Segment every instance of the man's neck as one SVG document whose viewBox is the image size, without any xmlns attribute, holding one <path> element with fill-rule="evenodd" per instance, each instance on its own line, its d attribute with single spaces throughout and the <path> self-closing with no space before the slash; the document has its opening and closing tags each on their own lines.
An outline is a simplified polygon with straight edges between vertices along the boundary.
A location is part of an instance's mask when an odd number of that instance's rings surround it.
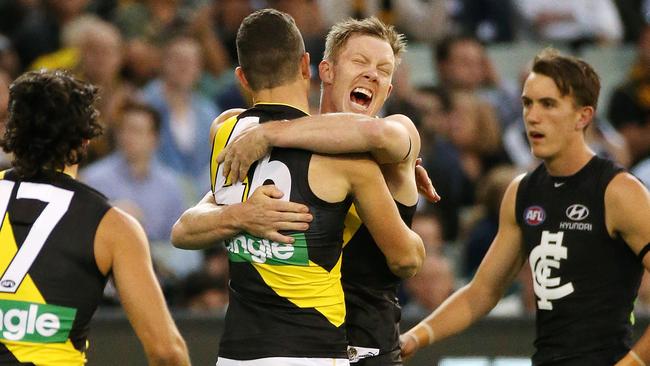
<svg viewBox="0 0 650 366">
<path fill-rule="evenodd" d="M 574 175 L 584 167 L 591 159 L 596 154 L 584 143 L 571 151 L 565 151 L 559 156 L 552 159 L 543 160 L 549 175 L 556 177 L 564 177 Z"/>
<path fill-rule="evenodd" d="M 69 166 L 67 165 L 65 166 L 63 172 L 64 173 L 76 179 L 77 178 L 78 168 L 78 164 L 73 165 Z"/>
<path fill-rule="evenodd" d="M 287 104 L 304 111 L 309 112 L 308 94 L 303 85 L 304 81 L 298 79 L 298 81 L 278 87 L 260 90 L 253 93 L 253 103 L 272 103 Z"/>
</svg>

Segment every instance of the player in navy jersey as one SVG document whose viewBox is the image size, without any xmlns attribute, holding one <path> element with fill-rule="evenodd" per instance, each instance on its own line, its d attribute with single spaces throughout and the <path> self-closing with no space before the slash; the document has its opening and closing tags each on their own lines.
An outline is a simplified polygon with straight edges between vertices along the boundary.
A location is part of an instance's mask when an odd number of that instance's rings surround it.
<svg viewBox="0 0 650 366">
<path fill-rule="evenodd" d="M 410 355 L 419 348 L 464 330 L 490 311 L 495 306 L 527 259 L 532 273 L 537 308 L 534 365 L 573 366 L 645 365 L 650 359 L 650 333 L 646 332 L 635 345 L 631 340 L 631 315 L 643 268 L 650 268 L 650 210 L 650 195 L 639 181 L 612 162 L 596 156 L 586 143 L 584 135 L 596 112 L 600 83 L 597 75 L 590 65 L 579 59 L 563 56 L 549 48 L 538 55 L 525 82 L 522 95 L 524 123 L 533 154 L 543 162 L 536 170 L 514 180 L 507 189 L 501 205 L 498 233 L 472 281 L 454 294 L 428 317 L 403 335 L 403 354 Z"/>
<path fill-rule="evenodd" d="M 75 179 L 78 164 L 84 156 L 87 143 L 101 132 L 94 103 L 97 96 L 96 88 L 60 71 L 35 71 L 20 76 L 10 87 L 9 116 L 5 133 L 0 143 L 5 151 L 13 153 L 12 169 L 0 173 L 0 209 L 2 216 L 0 235 L 0 324 L 0 365 L 23 365 L 80 366 L 85 364 L 90 320 L 100 301 L 108 276 L 113 277 L 125 311 L 142 343 L 150 365 L 190 365 L 185 344 L 174 324 L 153 271 L 146 237 L 143 230 L 134 218 L 109 204 L 105 196 Z"/>
</svg>

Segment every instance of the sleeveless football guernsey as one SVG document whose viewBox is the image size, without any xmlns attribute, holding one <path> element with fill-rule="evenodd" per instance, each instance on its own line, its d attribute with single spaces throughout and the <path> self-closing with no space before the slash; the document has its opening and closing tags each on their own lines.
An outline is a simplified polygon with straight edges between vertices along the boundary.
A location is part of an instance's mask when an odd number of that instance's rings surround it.
<svg viewBox="0 0 650 366">
<path fill-rule="evenodd" d="M 534 364 L 591 365 L 612 365 L 628 351 L 631 340 L 631 315 L 643 268 L 633 252 L 621 238 L 610 238 L 605 221 L 605 190 L 615 175 L 623 170 L 610 161 L 595 156 L 577 173 L 568 177 L 554 177 L 549 175 L 543 164 L 523 178 L 518 188 L 516 202 L 516 217 L 523 234 L 523 241 L 533 276 L 537 307 Z"/>
<path fill-rule="evenodd" d="M 230 265 L 230 301 L 226 316 L 224 333 L 220 344 L 219 357 L 238 360 L 245 360 L 269 357 L 347 358 L 347 343 L 345 335 L 345 307 L 340 277 L 343 222 L 351 203 L 350 197 L 339 203 L 328 203 L 318 198 L 311 190 L 308 183 L 308 171 L 312 153 L 304 150 L 274 148 L 271 153 L 251 166 L 244 182 L 230 183 L 222 176 L 222 167 L 216 163 L 216 155 L 246 127 L 267 121 L 294 119 L 308 114 L 290 106 L 279 104 L 258 104 L 254 107 L 228 120 L 218 130 L 213 146 L 211 169 L 213 193 L 218 204 L 234 204 L 244 201 L 258 187 L 265 184 L 274 184 L 285 194 L 283 199 L 307 205 L 314 218 L 306 232 L 285 233 L 295 238 L 294 245 L 285 245 L 243 233 L 226 242 Z"/>
<path fill-rule="evenodd" d="M 397 296 L 400 279 L 390 271 L 385 257 L 370 234 L 366 226 L 362 224 L 353 205 L 346 218 L 344 237 L 342 280 L 346 303 L 346 328 L 350 345 L 349 354 L 351 362 L 364 359 L 364 364 L 381 365 L 401 364 L 399 344 L 399 322 L 402 316 Z M 410 227 L 417 206 L 406 206 L 396 202 L 402 220 Z"/>
<path fill-rule="evenodd" d="M 85 364 L 85 353 L 90 320 L 100 301 L 107 278 L 101 274 L 95 261 L 94 240 L 98 225 L 110 207 L 102 194 L 62 173 L 54 173 L 23 181 L 11 170 L 4 172 L 0 184 L 0 210 L 2 214 L 2 225 L 0 229 L 0 364 L 62 366 L 81 365 Z"/>
</svg>

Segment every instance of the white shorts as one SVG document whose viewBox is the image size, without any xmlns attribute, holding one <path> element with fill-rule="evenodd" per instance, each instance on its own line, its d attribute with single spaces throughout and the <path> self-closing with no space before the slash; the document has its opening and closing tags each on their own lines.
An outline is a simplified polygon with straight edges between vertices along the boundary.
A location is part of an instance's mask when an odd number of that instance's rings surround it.
<svg viewBox="0 0 650 366">
<path fill-rule="evenodd" d="M 349 366 L 349 359 L 318 358 L 309 358 L 287 357 L 273 357 L 248 360 L 235 360 L 218 357 L 216 365 L 219 366 Z"/>
</svg>

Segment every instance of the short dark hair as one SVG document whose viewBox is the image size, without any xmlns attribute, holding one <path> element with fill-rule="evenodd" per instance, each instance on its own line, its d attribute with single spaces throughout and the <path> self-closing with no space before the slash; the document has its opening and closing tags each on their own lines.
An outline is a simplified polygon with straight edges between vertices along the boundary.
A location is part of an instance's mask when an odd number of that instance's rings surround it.
<svg viewBox="0 0 650 366">
<path fill-rule="evenodd" d="M 298 73 L 300 65 L 299 60 L 305 52 L 305 48 L 302 36 L 295 23 L 294 19 L 289 15 L 274 9 L 262 9 L 252 13 L 243 20 L 239 28 L 236 40 L 238 59 L 250 86 L 255 91 L 276 87 L 294 80 Z"/>
<path fill-rule="evenodd" d="M 600 81 L 599 77 L 592 67 L 586 62 L 576 57 L 562 55 L 558 50 L 551 48 L 546 48 L 537 55 L 533 61 L 532 72 L 547 76 L 553 80 L 560 92 L 562 96 L 570 95 L 574 98 L 576 105 L 583 107 L 590 106 L 596 110 L 600 88 Z"/>
<path fill-rule="evenodd" d="M 120 128 L 125 114 L 130 113 L 144 113 L 149 115 L 152 120 L 153 124 L 153 128 L 157 135 L 159 134 L 161 129 L 161 116 L 159 112 L 154 108 L 150 105 L 144 102 L 137 100 L 127 100 L 122 106 L 120 110 L 120 121 L 117 123 Z"/>
<path fill-rule="evenodd" d="M 439 41 L 432 47 L 433 53 L 433 59 L 436 63 L 440 63 L 446 61 L 450 56 L 451 51 L 452 47 L 458 43 L 465 42 L 472 42 L 477 44 L 482 45 L 479 39 L 474 36 L 467 34 L 454 34 L 446 36 Z"/>
<path fill-rule="evenodd" d="M 77 79 L 66 72 L 41 70 L 28 72 L 20 76 L 10 85 L 9 108 L 9 115 L 4 136 L 0 141 L 0 145 L 4 151 L 13 153 L 14 157 L 12 164 L 20 177 L 27 178 L 49 171 L 63 170 L 65 166 L 79 163 L 85 156 L 84 141 L 89 140 L 101 134 L 102 128 L 98 121 L 99 114 L 94 105 L 97 99 L 98 90 L 95 86 Z"/>
</svg>

